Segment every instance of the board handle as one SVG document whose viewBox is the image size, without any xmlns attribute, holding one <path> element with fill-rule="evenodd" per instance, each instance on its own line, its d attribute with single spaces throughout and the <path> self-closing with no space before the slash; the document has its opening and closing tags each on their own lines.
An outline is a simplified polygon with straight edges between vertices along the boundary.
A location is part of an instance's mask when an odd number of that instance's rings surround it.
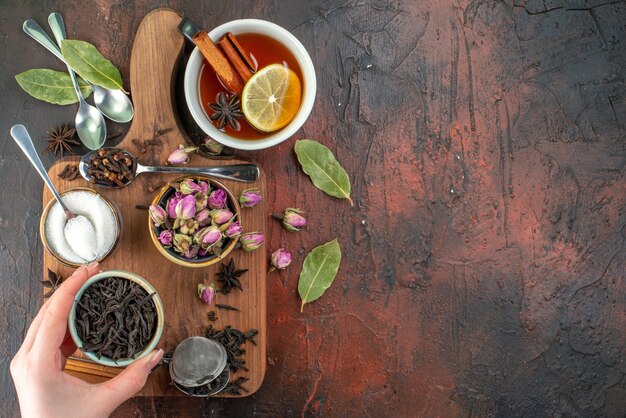
<svg viewBox="0 0 626 418">
<path fill-rule="evenodd" d="M 157 132 L 168 132 L 161 137 L 162 141 L 172 144 L 185 143 L 186 139 L 182 137 L 182 130 L 177 120 L 173 97 L 175 76 L 178 61 L 183 49 L 184 38 L 176 29 L 182 18 L 175 12 L 169 9 L 162 8 L 151 12 L 142 21 L 137 31 L 133 45 L 130 62 L 130 86 L 135 109 L 135 117 L 128 133 L 120 145 L 126 149 L 137 152 L 136 146 L 131 141 L 136 138 L 141 140 L 153 138 Z M 161 158 L 158 154 L 152 157 Z M 168 152 L 162 150 L 156 152 Z"/>
</svg>

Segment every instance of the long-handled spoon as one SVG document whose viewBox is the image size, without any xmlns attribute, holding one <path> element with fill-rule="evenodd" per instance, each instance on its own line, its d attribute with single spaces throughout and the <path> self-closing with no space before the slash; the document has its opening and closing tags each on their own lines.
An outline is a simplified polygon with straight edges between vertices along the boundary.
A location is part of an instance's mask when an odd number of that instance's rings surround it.
<svg viewBox="0 0 626 418">
<path fill-rule="evenodd" d="M 101 151 L 108 152 L 108 151 L 123 152 L 132 158 L 133 162 L 131 168 L 133 171 L 133 178 L 125 181 L 124 186 L 129 185 L 136 176 L 143 173 L 169 173 L 192 174 L 199 174 L 213 177 L 242 182 L 254 182 L 260 177 L 260 169 L 254 164 L 250 163 L 209 167 L 185 167 L 163 166 L 145 166 L 138 163 L 136 158 L 131 154 L 119 148 L 102 148 Z M 84 179 L 97 185 L 103 187 L 118 188 L 119 186 L 100 183 L 89 173 L 89 165 L 93 158 L 97 155 L 98 151 L 92 151 L 82 157 L 79 164 L 79 172 Z"/>
<path fill-rule="evenodd" d="M 131 101 L 124 92 L 119 89 L 108 89 L 89 83 L 94 91 L 94 102 L 96 106 L 104 116 L 116 122 L 123 123 L 129 122 L 134 117 L 134 110 Z M 55 38 L 60 48 L 61 40 L 66 39 L 65 25 L 62 17 L 59 13 L 55 12 L 49 15 L 48 22 Z"/>
<path fill-rule="evenodd" d="M 94 92 L 94 102 L 97 108 L 108 118 L 116 122 L 124 123 L 131 121 L 134 115 L 134 110 L 131 102 L 124 92 L 118 89 L 108 89 L 89 83 Z M 23 31 L 47 49 L 54 55 L 62 61 L 67 64 L 60 50 L 35 21 L 29 19 L 23 23 Z M 52 20 L 50 16 L 48 21 Z"/>
<path fill-rule="evenodd" d="M 76 215 L 67 208 L 50 179 L 41 161 L 30 137 L 25 127 L 20 124 L 16 124 L 11 129 L 11 135 L 27 157 L 52 193 L 66 215 L 66 222 L 64 228 L 64 237 L 75 237 L 75 245 L 70 247 L 81 257 L 88 261 L 95 259 L 97 255 L 90 247 L 89 243 L 91 243 L 95 236 L 95 230 L 92 223 L 87 217 L 80 215 Z"/>
<path fill-rule="evenodd" d="M 106 139 L 106 125 L 103 117 L 99 110 L 85 101 L 79 88 L 74 72 L 71 67 L 67 65 L 68 70 L 76 93 L 79 100 L 79 109 L 75 118 L 75 126 L 79 137 L 85 146 L 93 150 L 100 148 L 104 143 Z M 29 19 L 23 23 L 23 30 L 60 58 L 62 60 L 62 55 L 56 46 L 39 25 L 34 21 Z"/>
</svg>

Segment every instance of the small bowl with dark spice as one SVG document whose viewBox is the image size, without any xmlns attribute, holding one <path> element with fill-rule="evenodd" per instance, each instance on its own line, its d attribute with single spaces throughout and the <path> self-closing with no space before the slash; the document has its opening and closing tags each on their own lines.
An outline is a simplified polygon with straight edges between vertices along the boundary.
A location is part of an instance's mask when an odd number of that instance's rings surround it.
<svg viewBox="0 0 626 418">
<path fill-rule="evenodd" d="M 161 299 L 152 285 L 143 278 L 133 273 L 120 270 L 110 270 L 94 275 L 77 292 L 68 321 L 70 333 L 76 345 L 89 359 L 106 366 L 123 367 L 153 351 L 161 338 L 164 325 L 164 311 Z"/>
<path fill-rule="evenodd" d="M 149 209 L 148 225 L 151 238 L 159 252 L 172 262 L 185 267 L 205 267 L 217 263 L 228 255 L 235 247 L 242 231 L 240 220 L 240 207 L 238 201 L 224 185 L 213 179 L 206 176 L 195 175 L 181 177 L 162 187 L 155 197 Z"/>
</svg>

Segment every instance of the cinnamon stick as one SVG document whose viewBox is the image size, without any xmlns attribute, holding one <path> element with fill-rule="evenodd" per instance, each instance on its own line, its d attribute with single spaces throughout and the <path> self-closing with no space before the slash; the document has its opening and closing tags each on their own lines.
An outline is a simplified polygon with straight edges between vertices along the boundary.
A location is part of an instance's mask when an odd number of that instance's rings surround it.
<svg viewBox="0 0 626 418">
<path fill-rule="evenodd" d="M 236 49 L 234 45 L 227 36 L 225 36 L 218 41 L 218 45 L 222 50 L 226 56 L 228 60 L 233 66 L 240 78 L 243 79 L 244 83 L 248 81 L 252 77 L 252 73 L 246 62 L 242 58 L 239 53 Z"/>
<path fill-rule="evenodd" d="M 244 83 L 229 61 L 220 50 L 213 42 L 205 31 L 200 31 L 193 37 L 193 41 L 200 50 L 205 58 L 214 70 L 219 79 L 223 82 L 226 88 L 234 93 L 240 95 L 244 87 Z"/>
<path fill-rule="evenodd" d="M 246 52 L 232 32 L 227 32 L 218 43 L 228 58 L 235 68 L 241 78 L 246 82 L 256 70 L 255 64 L 250 55 Z"/>
</svg>

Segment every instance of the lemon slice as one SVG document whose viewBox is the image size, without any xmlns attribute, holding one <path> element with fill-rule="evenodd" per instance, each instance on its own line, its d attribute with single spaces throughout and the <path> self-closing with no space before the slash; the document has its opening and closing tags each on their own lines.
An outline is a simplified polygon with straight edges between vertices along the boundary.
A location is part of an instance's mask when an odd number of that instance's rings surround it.
<svg viewBox="0 0 626 418">
<path fill-rule="evenodd" d="M 301 83 L 294 71 L 281 64 L 273 64 L 261 69 L 252 76 L 245 85 L 242 94 L 242 110 L 246 119 L 255 129 L 265 132 L 271 132 L 283 128 L 291 121 L 299 109 L 301 98 Z"/>
</svg>

